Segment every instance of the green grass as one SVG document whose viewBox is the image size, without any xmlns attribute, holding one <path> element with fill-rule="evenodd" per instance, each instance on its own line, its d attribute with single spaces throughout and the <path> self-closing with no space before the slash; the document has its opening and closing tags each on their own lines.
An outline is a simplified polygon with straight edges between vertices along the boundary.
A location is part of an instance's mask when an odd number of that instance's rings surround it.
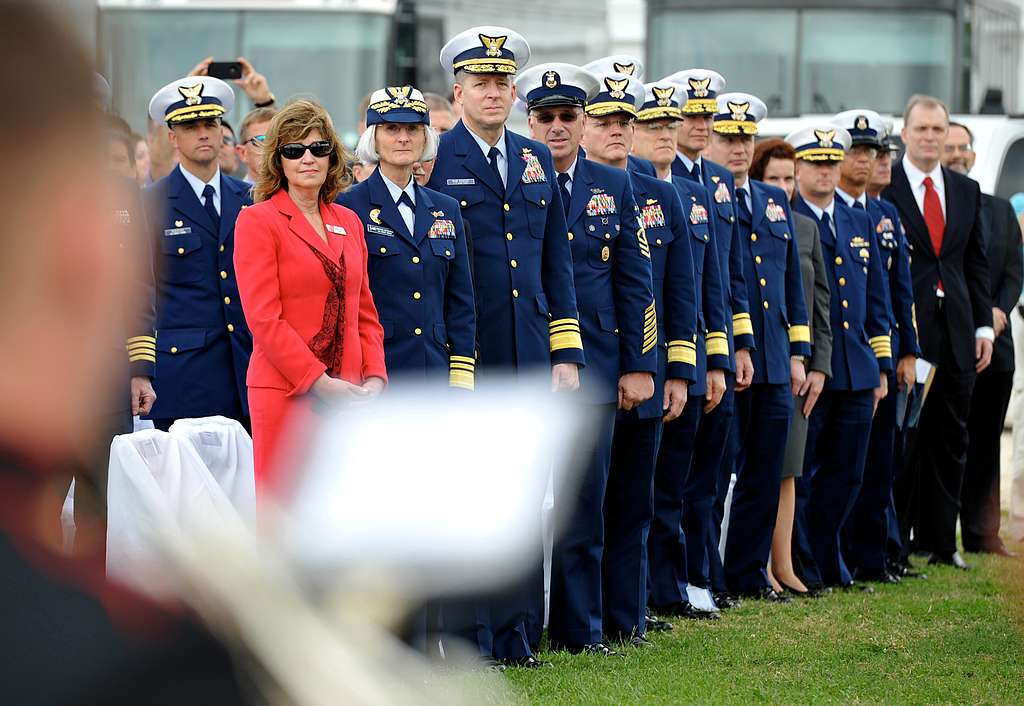
<svg viewBox="0 0 1024 706">
<path fill-rule="evenodd" d="M 622 646 L 619 656 L 608 658 L 547 652 L 541 656 L 555 665 L 543 670 L 510 670 L 506 676 L 525 702 L 547 706 L 557 704 L 783 704 L 878 704 L 883 703 L 1024 704 L 1024 560 L 965 554 L 975 570 L 966 573 L 950 568 L 927 567 L 928 580 L 909 579 L 896 586 L 876 587 L 876 594 L 846 593 L 779 606 L 751 601 L 714 623 L 676 620 L 674 632 L 649 635 L 657 644 L 644 650 Z"/>
</svg>

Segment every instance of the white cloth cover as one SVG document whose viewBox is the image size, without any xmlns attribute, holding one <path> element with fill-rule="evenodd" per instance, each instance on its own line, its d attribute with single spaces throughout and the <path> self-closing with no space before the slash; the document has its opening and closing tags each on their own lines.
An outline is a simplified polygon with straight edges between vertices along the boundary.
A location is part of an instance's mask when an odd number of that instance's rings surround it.
<svg viewBox="0 0 1024 706">
<path fill-rule="evenodd" d="M 229 518 L 237 522 L 237 516 L 224 492 L 211 475 L 199 454 L 186 437 L 155 430 L 148 430 L 114 437 L 111 447 L 108 487 L 107 570 L 110 577 L 155 596 L 168 596 L 174 592 L 174 573 L 166 570 L 166 548 L 172 543 L 186 548 L 192 541 L 202 541 L 196 532 L 217 518 Z"/>
<path fill-rule="evenodd" d="M 241 516 L 251 523 L 255 523 L 255 490 L 253 448 L 252 439 L 238 421 L 221 416 L 178 420 L 170 427 L 169 432 L 189 440 L 212 475 Z"/>
</svg>

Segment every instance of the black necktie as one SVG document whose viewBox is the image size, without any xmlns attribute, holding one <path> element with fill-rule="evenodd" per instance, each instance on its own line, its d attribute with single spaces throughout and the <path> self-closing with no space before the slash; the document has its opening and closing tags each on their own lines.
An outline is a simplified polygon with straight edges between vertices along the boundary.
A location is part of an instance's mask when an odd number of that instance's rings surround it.
<svg viewBox="0 0 1024 706">
<path fill-rule="evenodd" d="M 741 222 L 749 226 L 752 222 L 752 215 L 747 200 L 747 190 L 744 188 L 739 188 L 736 190 L 738 207 Z"/>
<path fill-rule="evenodd" d="M 488 161 L 497 179 L 498 185 L 503 185 L 503 181 L 501 175 L 498 165 L 498 158 L 500 151 L 495 147 L 491 147 L 488 153 Z"/>
<path fill-rule="evenodd" d="M 701 173 L 699 164 L 695 162 L 691 168 L 690 173 L 692 180 L 698 183 L 701 183 Z"/>
<path fill-rule="evenodd" d="M 202 194 L 204 201 L 204 207 L 214 227 L 214 231 L 219 233 L 220 223 L 220 217 L 214 205 L 214 199 L 215 191 L 212 185 L 207 184 L 204 188 Z"/>
<path fill-rule="evenodd" d="M 407 192 L 403 191 L 400 196 L 397 202 L 397 205 L 405 205 L 409 207 L 415 213 L 415 207 L 413 202 L 411 198 Z"/>
<path fill-rule="evenodd" d="M 819 232 L 828 242 L 832 242 L 835 237 L 831 225 L 831 218 L 829 214 L 823 211 L 822 215 L 818 222 Z"/>
<path fill-rule="evenodd" d="M 568 189 L 568 184 L 570 180 L 568 173 L 558 173 L 557 180 L 559 185 L 561 200 L 562 198 L 564 214 L 568 217 L 571 195 Z"/>
<path fill-rule="evenodd" d="M 854 209 L 865 210 L 865 208 L 863 204 L 859 201 L 854 201 L 853 207 Z"/>
</svg>

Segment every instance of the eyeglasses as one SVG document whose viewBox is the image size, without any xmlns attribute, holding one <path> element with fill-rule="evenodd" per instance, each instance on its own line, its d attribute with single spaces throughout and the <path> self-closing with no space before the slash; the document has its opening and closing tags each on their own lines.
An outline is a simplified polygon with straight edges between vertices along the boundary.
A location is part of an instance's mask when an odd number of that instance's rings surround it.
<svg viewBox="0 0 1024 706">
<path fill-rule="evenodd" d="M 257 148 L 262 148 L 266 138 L 266 135 L 260 135 L 249 138 L 245 142 Z"/>
<path fill-rule="evenodd" d="M 302 158 L 305 154 L 307 150 L 315 157 L 321 158 L 330 155 L 333 150 L 333 145 L 330 141 L 324 140 L 312 142 L 308 145 L 301 143 L 291 143 L 281 146 L 278 151 L 284 159 L 295 160 Z"/>
</svg>

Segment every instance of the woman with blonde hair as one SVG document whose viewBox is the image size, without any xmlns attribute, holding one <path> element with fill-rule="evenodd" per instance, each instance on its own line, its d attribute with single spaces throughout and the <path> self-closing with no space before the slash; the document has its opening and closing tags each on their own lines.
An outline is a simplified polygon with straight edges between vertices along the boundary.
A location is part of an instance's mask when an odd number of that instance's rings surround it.
<svg viewBox="0 0 1024 706">
<path fill-rule="evenodd" d="M 255 205 L 241 212 L 236 225 L 235 264 L 243 310 L 253 335 L 253 351 L 247 378 L 258 488 L 280 480 L 280 452 L 288 446 L 287 438 L 300 430 L 316 399 L 334 403 L 368 399 L 380 393 L 386 385 L 382 330 L 368 282 L 366 245 L 359 217 L 333 200 L 350 182 L 345 151 L 324 108 L 310 101 L 300 100 L 287 105 L 274 118 L 266 134 L 259 177 L 253 189 Z"/>
</svg>

